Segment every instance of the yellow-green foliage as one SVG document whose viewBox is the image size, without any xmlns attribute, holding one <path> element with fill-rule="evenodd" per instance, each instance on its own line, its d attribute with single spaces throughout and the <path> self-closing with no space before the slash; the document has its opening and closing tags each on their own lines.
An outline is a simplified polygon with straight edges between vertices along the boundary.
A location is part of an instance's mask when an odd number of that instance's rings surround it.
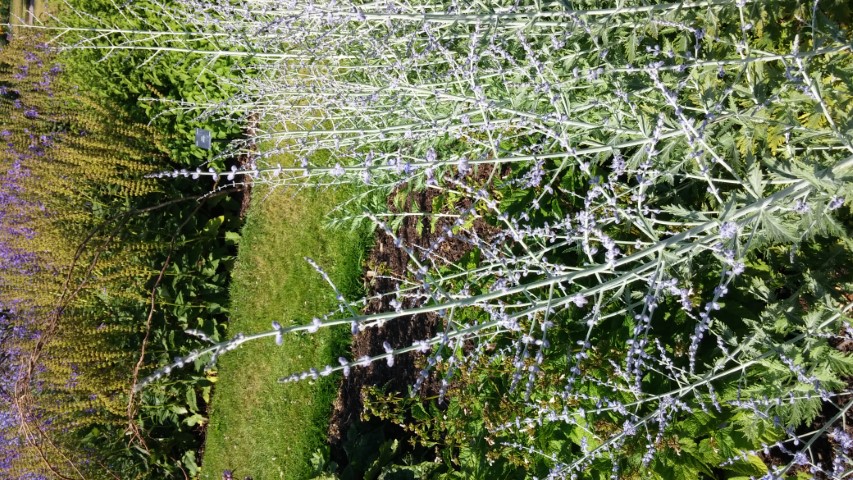
<svg viewBox="0 0 853 480">
<path fill-rule="evenodd" d="M 0 84 L 7 93 L 0 95 L 0 130 L 6 131 L 0 156 L 0 174 L 16 174 L 17 196 L 21 201 L 7 209 L 6 218 L 16 218 L 15 232 L 0 229 L 0 242 L 9 247 L 36 254 L 35 269 L 0 269 L 0 300 L 22 302 L 28 306 L 29 328 L 44 332 L 42 345 L 35 338 L 22 347 L 39 353 L 37 372 L 31 383 L 34 394 L 27 405 L 31 412 L 51 421 L 47 437 L 31 429 L 27 449 L 19 460 L 21 472 L 45 472 L 49 465 L 68 476 L 78 467 L 64 460 L 70 446 L 61 437 L 91 425 L 127 424 L 126 413 L 131 374 L 139 355 L 130 339 L 140 339 L 145 318 L 127 318 L 127 311 L 144 311 L 151 272 L 142 262 L 158 247 L 121 233 L 123 216 L 133 206 L 133 199 L 158 194 L 157 184 L 144 175 L 162 169 L 163 148 L 158 134 L 149 127 L 134 122 L 116 107 L 98 102 L 63 79 L 57 57 L 39 45 L 39 39 L 22 34 L 0 52 Z"/>
</svg>

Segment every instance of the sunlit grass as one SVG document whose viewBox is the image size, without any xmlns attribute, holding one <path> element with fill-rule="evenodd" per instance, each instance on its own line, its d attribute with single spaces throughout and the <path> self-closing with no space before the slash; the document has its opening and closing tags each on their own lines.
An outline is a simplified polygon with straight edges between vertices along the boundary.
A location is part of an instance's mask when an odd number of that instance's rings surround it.
<svg viewBox="0 0 853 480">
<path fill-rule="evenodd" d="M 257 479 L 300 479 L 309 474 L 308 458 L 325 441 L 331 404 L 336 392 L 337 378 L 333 376 L 317 382 L 305 382 L 283 385 L 276 383 L 279 377 L 314 366 L 327 363 L 341 352 L 347 339 L 344 333 L 324 329 L 318 334 L 298 337 L 287 336 L 283 345 L 278 347 L 273 340 L 249 344 L 223 357 L 219 364 L 218 381 L 213 399 L 202 467 L 202 479 L 220 479 L 224 469 L 235 470 L 235 478 L 250 475 Z M 268 330 L 273 320 L 285 325 L 297 322 L 303 323 L 335 308 L 333 291 L 303 258 L 310 257 L 320 264 L 343 291 L 356 295 L 360 286 L 361 260 L 366 236 L 326 229 L 324 217 L 329 206 L 337 204 L 346 193 L 334 190 L 306 191 L 256 189 L 243 233 L 231 291 L 232 316 L 228 335 Z"/>
</svg>

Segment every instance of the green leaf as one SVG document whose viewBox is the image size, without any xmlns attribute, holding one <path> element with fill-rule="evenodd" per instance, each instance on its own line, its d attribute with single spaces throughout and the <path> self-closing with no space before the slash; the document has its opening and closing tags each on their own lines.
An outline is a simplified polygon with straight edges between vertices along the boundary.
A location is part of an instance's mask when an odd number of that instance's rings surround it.
<svg viewBox="0 0 853 480">
<path fill-rule="evenodd" d="M 762 228 L 761 233 L 765 236 L 772 242 L 790 243 L 798 241 L 799 239 L 796 233 L 796 226 L 786 223 L 781 219 L 769 213 L 765 210 L 761 210 L 760 219 Z"/>
<path fill-rule="evenodd" d="M 194 389 L 189 389 L 186 391 L 186 395 L 187 405 L 190 412 L 196 412 L 200 409 L 198 409 L 196 393 Z"/>
<path fill-rule="evenodd" d="M 412 417 L 416 420 L 421 421 L 427 421 L 431 418 L 429 414 L 421 403 L 416 403 L 412 405 L 411 412 Z"/>
<path fill-rule="evenodd" d="M 210 237 L 214 237 L 217 235 L 220 228 L 225 221 L 224 215 L 222 215 L 217 217 L 211 218 L 206 224 L 202 231 L 202 235 Z"/>
<path fill-rule="evenodd" d="M 241 237 L 239 233 L 233 231 L 229 231 L 225 233 L 225 240 L 227 244 L 233 245 L 237 245 L 240 243 Z"/>
<path fill-rule="evenodd" d="M 189 474 L 193 477 L 197 476 L 199 469 L 196 459 L 196 455 L 195 451 L 190 450 L 185 452 L 182 458 L 182 462 L 186 468 Z"/>
<path fill-rule="evenodd" d="M 380 475 L 377 480 L 406 480 L 432 478 L 431 476 L 437 470 L 441 468 L 441 464 L 436 463 L 432 461 L 426 461 L 415 465 L 393 465 L 386 467 Z"/>
<path fill-rule="evenodd" d="M 822 406 L 822 402 L 820 397 L 816 396 L 815 397 L 806 399 L 796 399 L 793 404 L 786 405 L 783 410 L 786 422 L 791 428 L 810 423 L 820 414 Z M 812 389 L 810 385 L 808 390 Z"/>
<path fill-rule="evenodd" d="M 762 197 L 764 190 L 764 186 L 765 184 L 761 170 L 757 162 L 753 162 L 750 166 L 748 174 L 747 179 L 751 188 L 758 197 Z"/>
<path fill-rule="evenodd" d="M 687 210 L 687 209 L 678 205 L 668 205 L 662 207 L 662 210 L 681 220 L 698 221 L 705 222 L 709 220 L 707 216 L 700 212 Z"/>
<path fill-rule="evenodd" d="M 853 376 L 853 355 L 832 349 L 829 353 L 827 360 L 832 370 L 841 375 L 848 376 Z"/>
<path fill-rule="evenodd" d="M 379 448 L 379 453 L 378 457 L 371 465 L 364 476 L 365 480 L 376 480 L 383 468 L 387 466 L 396 455 L 399 448 L 399 441 L 395 439 L 383 443 Z"/>
<path fill-rule="evenodd" d="M 740 474 L 753 477 L 763 475 L 768 472 L 768 467 L 761 459 L 761 458 L 753 454 L 748 454 L 746 460 L 740 460 L 732 464 L 721 467 L 727 470 Z"/>
<path fill-rule="evenodd" d="M 197 413 L 185 419 L 184 423 L 189 426 L 193 426 L 206 423 L 206 418 L 202 415 Z"/>
</svg>

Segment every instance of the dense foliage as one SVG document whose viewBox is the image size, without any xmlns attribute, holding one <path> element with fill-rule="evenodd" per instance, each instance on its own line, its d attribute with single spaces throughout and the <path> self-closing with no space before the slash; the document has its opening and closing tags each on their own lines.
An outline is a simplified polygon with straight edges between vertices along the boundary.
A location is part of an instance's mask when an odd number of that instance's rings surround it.
<svg viewBox="0 0 853 480">
<path fill-rule="evenodd" d="M 182 331 L 195 328 L 217 339 L 223 330 L 228 275 L 235 248 L 223 234 L 237 229 L 239 201 L 225 196 L 229 189 L 205 198 L 206 189 L 190 183 L 161 185 L 144 175 L 176 165 L 169 160 L 169 136 L 132 118 L 128 109 L 76 85 L 67 71 L 74 68 L 40 39 L 23 33 L 3 50 L 0 77 L 3 140 L 2 283 L 3 370 L 2 429 L 4 450 L 3 475 L 33 474 L 137 477 L 153 475 L 159 478 L 195 468 L 212 382 L 204 375 L 204 364 L 163 386 L 132 397 L 133 383 L 139 375 L 201 342 Z"/>
<path fill-rule="evenodd" d="M 185 241 L 217 238 L 228 217 L 206 219 L 194 210 L 134 228 L 154 245 L 186 225 L 192 234 L 165 243 L 192 246 L 173 267 L 174 281 L 145 286 L 172 304 L 178 329 L 165 316 L 151 324 L 159 369 L 134 386 L 153 413 L 136 417 L 143 454 L 138 457 L 117 440 L 118 427 L 89 429 L 86 443 L 115 446 L 108 468 L 122 474 L 198 474 L 190 429 L 204 420 L 196 392 L 206 402 L 210 381 L 201 374 L 204 363 L 246 342 L 341 326 L 355 335 L 421 314 L 435 315 L 441 325 L 435 336 L 410 344 L 383 343 L 380 352 L 284 377 L 281 382 L 314 379 L 387 361 L 407 352 L 422 352 L 421 368 L 409 392 L 366 390 L 367 414 L 402 428 L 411 448 L 368 421 L 353 428 L 344 466 L 316 457 L 317 475 L 335 478 L 635 478 L 842 477 L 853 471 L 851 286 L 850 200 L 853 165 L 853 64 L 850 9 L 844 2 L 596 2 L 491 2 L 487 5 L 452 2 L 293 2 L 275 8 L 266 0 L 240 2 L 142 2 L 114 11 L 112 5 L 82 1 L 57 28 L 81 65 L 109 54 L 99 67 L 74 74 L 121 101 L 129 115 L 149 115 L 172 136 L 165 140 L 174 171 L 158 175 L 188 189 L 194 180 L 240 183 L 243 178 L 276 186 L 357 183 L 372 191 L 342 208 L 392 238 L 408 260 L 408 274 L 390 279 L 397 290 L 383 293 L 387 310 L 368 314 L 337 290 L 338 310 L 290 326 L 271 319 L 272 330 L 225 340 L 213 316 L 222 313 L 218 287 L 200 278 L 219 274 L 228 252 Z M 191 127 L 206 125 L 234 141 L 208 155 L 187 148 Z M 3 251 L 20 277 L 48 265 L 18 241 Z M 40 125 L 46 113 L 4 92 L 13 119 Z M 433 233 L 429 244 L 416 246 L 401 240 L 401 218 L 424 218 L 417 229 Z M 387 199 L 421 190 L 439 191 L 428 212 Z M 40 205 L 10 186 L 16 211 L 33 216 Z M 183 331 L 190 327 L 214 342 L 199 351 Z M 243 139 L 235 137 L 239 118 L 260 121 Z M 6 175 L 17 182 L 31 174 L 11 160 Z M 55 304 L 46 301 L 25 311 L 49 317 Z M 23 307 L 7 299 L 4 319 L 20 317 Z M 139 99 L 146 90 L 164 98 L 153 105 Z M 12 78 L 30 73 L 18 63 L 6 70 Z M 124 298 L 110 293 L 101 302 Z"/>
</svg>

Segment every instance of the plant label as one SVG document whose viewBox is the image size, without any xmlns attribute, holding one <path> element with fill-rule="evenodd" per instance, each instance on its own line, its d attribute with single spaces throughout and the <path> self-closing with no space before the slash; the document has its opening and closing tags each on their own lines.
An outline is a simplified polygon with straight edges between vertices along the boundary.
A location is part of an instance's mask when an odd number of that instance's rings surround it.
<svg viewBox="0 0 853 480">
<path fill-rule="evenodd" d="M 195 146 L 208 150 L 210 150 L 211 146 L 211 133 L 209 130 L 197 128 L 195 131 Z"/>
</svg>

